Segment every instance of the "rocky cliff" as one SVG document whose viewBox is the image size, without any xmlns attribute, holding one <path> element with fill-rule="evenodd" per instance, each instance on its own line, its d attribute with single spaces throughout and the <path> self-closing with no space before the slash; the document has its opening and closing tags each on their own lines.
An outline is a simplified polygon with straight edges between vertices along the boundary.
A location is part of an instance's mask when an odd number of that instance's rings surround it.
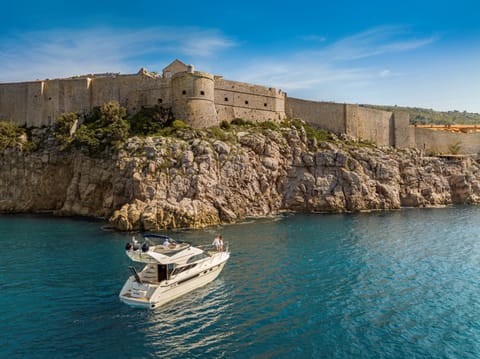
<svg viewBox="0 0 480 359">
<path fill-rule="evenodd" d="M 282 211 L 321 212 L 347 212 L 397 209 L 404 206 L 423 207 L 453 204 L 480 204 L 480 164 L 470 159 L 449 160 L 422 156 L 418 150 L 398 151 L 393 149 L 344 143 L 340 141 L 316 143 L 308 139 L 303 128 L 290 127 L 275 131 L 271 130 L 253 131 L 246 129 L 230 132 L 219 137 L 208 131 L 201 133 L 185 130 L 179 137 L 131 138 L 117 151 L 107 158 L 91 158 L 77 151 L 63 152 L 53 145 L 34 152 L 24 152 L 19 148 L 5 150 L 0 156 L 0 211 L 9 213 L 51 211 L 57 214 L 91 216 L 108 218 L 114 227 L 121 230 L 157 230 L 167 228 L 200 227 L 252 217 L 271 215 Z"/>
</svg>

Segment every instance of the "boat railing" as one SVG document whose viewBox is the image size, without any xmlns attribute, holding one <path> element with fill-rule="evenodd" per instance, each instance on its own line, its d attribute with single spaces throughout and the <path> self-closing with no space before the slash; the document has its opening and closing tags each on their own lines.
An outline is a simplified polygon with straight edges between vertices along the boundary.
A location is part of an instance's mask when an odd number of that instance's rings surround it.
<svg viewBox="0 0 480 359">
<path fill-rule="evenodd" d="M 229 252 L 229 242 L 227 241 L 225 241 L 221 250 L 219 251 L 213 244 L 197 245 L 196 247 L 201 249 L 208 253 L 215 252 Z"/>
</svg>

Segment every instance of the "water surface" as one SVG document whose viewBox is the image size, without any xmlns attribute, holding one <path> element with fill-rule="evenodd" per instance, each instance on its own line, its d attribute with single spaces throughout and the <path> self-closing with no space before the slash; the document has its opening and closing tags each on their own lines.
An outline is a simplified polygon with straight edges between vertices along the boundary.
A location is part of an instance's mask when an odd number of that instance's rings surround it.
<svg viewBox="0 0 480 359">
<path fill-rule="evenodd" d="M 117 296 L 128 275 L 129 262 L 123 248 L 132 235 L 101 230 L 103 222 L 32 216 L 0 216 L 0 322 L 2 326 L 0 357 L 57 358 L 75 357 L 100 358 L 147 358 L 151 357 L 228 358 L 412 358 L 476 358 L 480 357 L 480 268 L 480 207 L 454 207 L 441 209 L 417 209 L 354 215 L 292 215 L 203 230 L 169 234 L 199 244 L 209 243 L 220 232 L 230 244 L 232 255 L 220 277 L 210 284 L 154 311 L 133 309 L 121 303 Z"/>
</svg>

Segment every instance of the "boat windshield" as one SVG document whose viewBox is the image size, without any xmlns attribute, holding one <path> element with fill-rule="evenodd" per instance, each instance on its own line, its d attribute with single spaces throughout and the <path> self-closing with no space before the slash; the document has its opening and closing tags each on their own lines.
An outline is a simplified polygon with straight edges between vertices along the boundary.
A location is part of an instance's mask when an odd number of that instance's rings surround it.
<svg viewBox="0 0 480 359">
<path fill-rule="evenodd" d="M 210 256 L 205 252 L 203 252 L 196 255 L 191 256 L 186 262 L 187 264 L 195 262 L 205 258 L 207 258 Z"/>
</svg>

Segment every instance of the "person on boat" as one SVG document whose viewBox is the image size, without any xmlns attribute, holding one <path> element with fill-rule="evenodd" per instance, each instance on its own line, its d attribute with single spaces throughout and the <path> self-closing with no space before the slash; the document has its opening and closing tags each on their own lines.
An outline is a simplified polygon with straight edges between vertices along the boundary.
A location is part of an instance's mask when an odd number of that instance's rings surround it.
<svg viewBox="0 0 480 359">
<path fill-rule="evenodd" d="M 165 249 L 169 249 L 170 243 L 168 238 L 165 238 L 164 243 L 163 241 L 163 246 Z"/>
<path fill-rule="evenodd" d="M 220 235 L 216 237 L 215 238 L 212 244 L 212 245 L 216 247 L 216 250 L 220 252 L 221 251 L 223 250 L 223 237 Z"/>
</svg>

